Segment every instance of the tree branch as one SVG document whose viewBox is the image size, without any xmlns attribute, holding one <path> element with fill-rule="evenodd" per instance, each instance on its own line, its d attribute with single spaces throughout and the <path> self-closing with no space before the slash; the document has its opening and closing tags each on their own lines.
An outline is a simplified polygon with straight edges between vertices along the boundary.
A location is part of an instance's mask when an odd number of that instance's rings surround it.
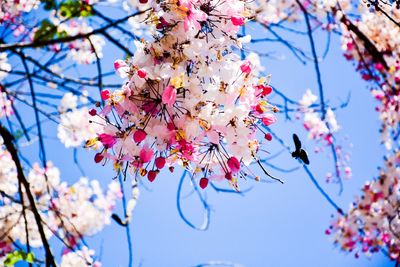
<svg viewBox="0 0 400 267">
<path fill-rule="evenodd" d="M 32 210 L 38 229 L 45 251 L 46 257 L 46 267 L 50 267 L 51 266 L 56 267 L 56 264 L 50 248 L 50 246 L 46 237 L 42 223 L 42 219 L 36 206 L 35 202 L 34 197 L 30 189 L 30 185 L 25 176 L 23 170 L 22 166 L 19 159 L 17 151 L 13 143 L 14 138 L 6 128 L 5 129 L 1 123 L 0 126 L 0 134 L 2 137 L 6 148 L 9 152 L 16 166 L 18 179 L 24 187 Z"/>
</svg>

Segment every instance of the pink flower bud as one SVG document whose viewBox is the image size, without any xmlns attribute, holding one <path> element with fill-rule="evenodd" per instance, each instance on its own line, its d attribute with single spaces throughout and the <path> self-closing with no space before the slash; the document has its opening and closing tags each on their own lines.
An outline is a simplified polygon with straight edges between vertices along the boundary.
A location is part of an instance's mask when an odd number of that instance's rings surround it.
<svg viewBox="0 0 400 267">
<path fill-rule="evenodd" d="M 119 68 L 123 67 L 127 67 L 127 65 L 125 61 L 123 60 L 116 60 L 114 63 L 114 67 L 117 72 Z"/>
<path fill-rule="evenodd" d="M 267 113 L 267 115 L 266 113 L 262 119 L 263 124 L 266 126 L 270 126 L 271 125 L 277 121 L 276 117 L 272 114 L 271 113 Z"/>
<path fill-rule="evenodd" d="M 164 157 L 157 157 L 155 160 L 155 164 L 158 169 L 162 169 L 165 165 L 166 161 Z"/>
<path fill-rule="evenodd" d="M 326 232 L 325 233 L 326 235 L 330 235 L 331 233 L 332 232 L 328 229 L 324 231 Z"/>
<path fill-rule="evenodd" d="M 141 69 L 140 68 L 137 72 L 138 76 L 143 79 L 146 78 L 147 74 L 145 70 Z"/>
<path fill-rule="evenodd" d="M 141 142 L 145 139 L 147 135 L 145 131 L 141 130 L 137 130 L 137 132 L 136 130 L 133 136 L 133 138 L 136 143 L 140 143 Z"/>
<path fill-rule="evenodd" d="M 237 173 L 238 171 L 239 173 L 240 168 L 240 164 L 239 160 L 235 157 L 232 157 L 227 160 L 227 164 L 233 174 Z"/>
<path fill-rule="evenodd" d="M 149 181 L 152 182 L 154 181 L 158 173 L 157 171 L 152 170 L 150 171 L 149 171 L 147 176 Z"/>
<path fill-rule="evenodd" d="M 270 94 L 272 91 L 272 87 L 270 86 L 263 86 L 262 92 L 262 96 L 266 97 L 265 96 Z"/>
<path fill-rule="evenodd" d="M 110 91 L 108 90 L 104 90 L 101 92 L 101 96 L 102 100 L 106 100 L 109 99 L 110 95 Z"/>
<path fill-rule="evenodd" d="M 375 67 L 378 71 L 383 71 L 384 69 L 384 67 L 382 63 L 377 63 L 376 62 Z"/>
<path fill-rule="evenodd" d="M 143 148 L 140 152 L 140 156 L 139 154 L 140 159 L 143 163 L 147 163 L 147 162 L 151 161 L 152 158 L 154 154 L 153 150 L 147 147 Z"/>
<path fill-rule="evenodd" d="M 266 135 L 264 136 L 266 140 L 271 141 L 272 139 L 272 135 L 270 133 L 266 133 L 268 134 L 264 134 Z"/>
<path fill-rule="evenodd" d="M 104 158 L 104 155 L 100 153 L 97 153 L 94 158 L 94 159 L 96 163 L 100 163 Z"/>
<path fill-rule="evenodd" d="M 362 80 L 363 79 L 367 81 L 371 80 L 371 76 L 368 74 L 363 74 L 362 76 Z"/>
<path fill-rule="evenodd" d="M 171 85 L 165 88 L 163 93 L 162 96 L 162 102 L 168 106 L 168 107 L 172 107 L 175 102 L 176 98 L 176 89 Z"/>
<path fill-rule="evenodd" d="M 208 185 L 209 180 L 206 178 L 201 178 L 199 184 L 202 189 L 206 188 Z"/>
<path fill-rule="evenodd" d="M 240 67 L 241 71 L 244 73 L 248 74 L 250 73 L 252 69 L 251 67 L 251 63 L 249 61 L 245 61 Z"/>
<path fill-rule="evenodd" d="M 383 242 L 387 244 L 390 243 L 390 235 L 386 233 L 385 232 L 382 236 L 382 238 L 381 238 Z"/>
<path fill-rule="evenodd" d="M 92 116 L 96 116 L 97 115 L 97 111 L 95 109 L 91 109 L 90 111 L 89 109 L 89 114 Z"/>
<path fill-rule="evenodd" d="M 234 26 L 241 26 L 245 24 L 245 19 L 243 17 L 233 16 L 232 18 L 231 16 L 231 21 Z"/>
</svg>

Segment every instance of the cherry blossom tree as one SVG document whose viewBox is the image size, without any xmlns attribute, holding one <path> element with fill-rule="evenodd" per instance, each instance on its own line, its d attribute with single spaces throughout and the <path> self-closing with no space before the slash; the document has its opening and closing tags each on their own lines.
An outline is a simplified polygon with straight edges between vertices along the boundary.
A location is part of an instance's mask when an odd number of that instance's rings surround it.
<svg viewBox="0 0 400 267">
<path fill-rule="evenodd" d="M 400 261 L 400 221 L 398 213 L 400 166 L 399 141 L 400 127 L 400 38 L 400 1 L 312 0 L 258 1 L 194 0 L 127 1 L 117 0 L 7 0 L 1 2 L 0 19 L 0 262 L 7 267 L 24 260 L 29 266 L 102 266 L 98 255 L 84 239 L 97 233 L 113 222 L 127 229 L 129 266 L 133 266 L 132 246 L 129 228 L 141 185 L 156 183 L 159 173 L 182 173 L 177 191 L 177 208 L 182 221 L 195 230 L 208 230 L 211 209 L 203 193 L 209 190 L 238 194 L 252 194 L 244 189 L 257 182 L 276 182 L 284 184 L 284 174 L 301 169 L 337 214 L 326 232 L 341 249 L 356 255 L 383 252 L 398 265 Z M 343 133 L 335 114 L 336 109 L 345 109 L 350 99 L 333 105 L 326 97 L 320 64 L 329 51 L 332 36 L 338 36 L 343 50 L 343 55 L 366 82 L 376 100 L 382 140 L 386 153 L 378 178 L 366 177 L 366 184 L 348 211 L 340 208 L 324 190 L 321 181 L 337 184 L 340 193 L 345 186 L 345 180 L 352 177 L 349 142 L 342 139 Z M 301 63 L 314 65 L 316 82 L 315 88 L 305 89 L 301 99 L 293 99 L 283 90 L 274 86 L 274 81 L 261 63 L 263 57 L 272 57 L 256 44 L 272 42 L 279 44 Z M 316 144 L 315 153 L 331 155 L 332 169 L 326 170 L 326 177 L 316 177 L 304 155 L 297 160 L 298 167 L 291 169 L 279 167 L 269 161 L 285 152 L 292 153 L 294 147 L 285 141 L 292 139 L 292 133 L 277 133 L 274 125 L 293 118 L 300 123 L 293 125 L 293 133 L 305 129 L 309 140 L 300 141 Z M 54 165 L 46 155 L 47 127 L 57 128 L 57 139 L 68 149 L 75 150 L 72 160 L 83 175 L 74 184 L 63 181 L 63 169 Z M 182 186 L 185 179 L 189 180 L 204 209 L 204 222 L 200 225 L 194 224 L 181 208 Z M 84 167 L 79 163 L 78 153 L 90 154 L 99 168 L 113 169 L 115 175 L 111 177 L 107 188 L 102 188 L 97 180 L 86 177 Z M 320 44 L 315 37 L 317 32 L 327 36 L 323 55 L 318 54 Z M 24 155 L 24 147 L 35 147 L 38 156 L 32 160 Z M 270 151 L 271 142 L 280 143 L 283 152 Z M 303 38 L 308 47 L 290 40 L 294 35 Z M 61 244 L 62 253 L 55 253 L 54 242 Z M 119 215 L 115 208 L 121 202 L 124 214 Z M 105 58 L 118 53 L 124 56 L 113 56 L 111 64 Z M 231 264 L 211 262 L 205 265 Z"/>
</svg>

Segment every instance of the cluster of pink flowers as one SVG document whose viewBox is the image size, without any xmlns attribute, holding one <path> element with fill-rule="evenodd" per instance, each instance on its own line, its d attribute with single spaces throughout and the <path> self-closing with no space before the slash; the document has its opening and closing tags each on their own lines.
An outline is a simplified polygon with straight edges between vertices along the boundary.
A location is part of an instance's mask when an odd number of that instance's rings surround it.
<svg viewBox="0 0 400 267">
<path fill-rule="evenodd" d="M 78 39 L 68 44 L 68 58 L 80 64 L 90 64 L 94 62 L 99 58 L 103 58 L 102 50 L 105 44 L 104 38 L 98 35 L 93 35 L 87 38 Z M 63 18 L 59 13 L 55 13 L 51 20 L 53 24 L 57 26 L 57 32 L 65 34 L 68 36 L 73 36 L 85 34 L 94 30 L 86 23 L 83 18 L 75 19 L 70 20 L 68 23 L 64 22 L 65 18 Z M 52 46 L 52 50 L 58 52 L 61 48 L 61 44 L 56 44 Z"/>
<path fill-rule="evenodd" d="M 195 177 L 200 179 L 200 187 L 205 188 L 210 180 L 227 180 L 234 188 L 238 189 L 237 178 L 247 175 L 247 166 L 256 160 L 260 144 L 258 134 L 261 124 L 269 126 L 277 120 L 272 112 L 277 110 L 268 103 L 265 97 L 273 91 L 264 78 L 257 79 L 257 66 L 248 59 L 242 60 L 232 51 L 232 47 L 241 45 L 241 41 L 236 37 L 239 27 L 243 25 L 251 14 L 245 1 L 217 1 L 183 0 L 154 2 L 146 22 L 156 28 L 157 35 L 152 41 L 135 41 L 137 49 L 132 59 L 115 61 L 115 68 L 121 77 L 128 79 L 121 89 L 114 91 L 104 90 L 101 97 L 105 103 L 101 110 L 94 109 L 89 112 L 92 116 L 102 118 L 104 127 L 97 137 L 87 141 L 86 146 L 99 150 L 95 157 L 96 162 L 111 160 L 118 171 L 128 171 L 134 175 L 146 176 L 151 182 L 166 165 L 172 171 L 175 165 L 182 166 L 192 172 Z"/>
<path fill-rule="evenodd" d="M 371 182 L 366 183 L 363 188 L 363 193 L 361 197 L 357 197 L 346 215 L 341 215 L 333 221 L 326 233 L 332 236 L 334 242 L 340 246 L 343 250 L 354 253 L 357 258 L 361 252 L 369 255 L 382 249 L 387 250 L 391 259 L 400 261 L 400 208 L 399 204 L 400 194 L 400 154 L 398 151 L 396 154 L 386 159 L 385 168 L 381 170 L 379 178 Z"/>
<path fill-rule="evenodd" d="M 5 116 L 11 116 L 13 113 L 12 104 L 11 100 L 7 97 L 7 95 L 3 90 L 2 86 L 0 84 L 0 118 L 4 117 Z M 8 62 L 7 53 L 0 53 L 0 82 L 8 76 L 8 75 L 11 70 L 11 66 Z"/>
<path fill-rule="evenodd" d="M 106 194 L 102 190 L 98 181 L 94 180 L 89 181 L 85 176 L 72 185 L 60 181 L 60 171 L 48 161 L 46 168 L 42 169 L 36 163 L 32 168 L 27 177 L 35 202 L 43 222 L 44 231 L 48 239 L 56 235 L 61 238 L 66 246 L 63 251 L 63 255 L 61 266 L 87 266 L 82 264 L 74 265 L 67 262 L 72 262 L 75 254 L 81 253 L 81 241 L 83 237 L 93 235 L 102 230 L 104 226 L 110 223 L 111 214 L 117 199 L 122 198 L 122 192 L 117 182 L 110 183 Z M 14 250 L 12 241 L 17 241 L 23 244 L 27 244 L 26 225 L 28 229 L 29 243 L 33 248 L 41 247 L 42 243 L 33 213 L 30 209 L 25 208 L 26 224 L 23 214 L 23 207 L 19 201 L 14 201 L 18 198 L 18 180 L 15 165 L 7 151 L 1 148 L 0 153 L 0 200 L 1 204 L 0 209 L 0 235 L 4 238 L 0 245 L 0 264 L 5 260 L 7 253 Z M 29 203 L 28 197 L 24 193 L 24 202 Z M 89 260 L 85 262 L 94 262 Z"/>
<path fill-rule="evenodd" d="M 380 118 L 382 122 L 382 135 L 383 141 L 388 150 L 398 147 L 399 142 L 393 143 L 399 134 L 400 114 L 400 64 L 399 60 L 400 54 L 400 41 L 398 37 L 400 34 L 400 28 L 379 11 L 375 11 L 361 5 L 360 9 L 361 15 L 361 19 L 353 22 L 376 49 L 375 51 L 361 39 L 353 33 L 349 31 L 345 23 L 342 26 L 344 32 L 342 41 L 346 59 L 357 62 L 357 70 L 361 73 L 364 80 L 370 81 L 373 87 L 372 94 L 381 103 L 377 110 L 380 114 Z M 381 8 L 396 21 L 400 21 L 400 12 L 395 6 L 383 5 L 379 7 Z"/>
<path fill-rule="evenodd" d="M 1 86 L 0 89 L 0 118 L 4 117 L 5 116 L 10 116 L 14 114 L 14 112 L 12 106 L 12 100 L 8 99 L 6 93 L 1 91 Z"/>
<path fill-rule="evenodd" d="M 2 81 L 8 74 L 11 70 L 12 69 L 10 63 L 9 65 L 8 60 L 7 53 L 3 53 L 5 52 L 1 53 L 0 54 L 0 81 Z"/>
<path fill-rule="evenodd" d="M 336 178 L 341 178 L 343 173 L 345 178 L 351 178 L 352 174 L 351 168 L 349 165 L 350 158 L 349 154 L 338 142 L 334 142 L 334 134 L 338 132 L 340 128 L 339 124 L 337 122 L 335 114 L 329 106 L 326 110 L 325 117 L 321 119 L 321 111 L 316 109 L 320 109 L 318 102 L 317 104 L 318 97 L 312 93 L 309 88 L 299 101 L 300 107 L 297 117 L 298 119 L 303 118 L 303 126 L 308 133 L 308 138 L 316 142 L 317 146 L 313 149 L 315 153 L 319 153 L 327 147 L 329 148 L 329 152 L 331 152 L 331 145 L 335 151 L 336 163 L 334 171 Z M 326 182 L 334 181 L 332 172 L 328 172 L 326 175 Z"/>
<path fill-rule="evenodd" d="M 96 136 L 97 131 L 102 128 L 94 122 L 98 122 L 97 118 L 92 118 L 89 113 L 89 109 L 86 107 L 78 107 L 78 97 L 72 93 L 68 92 L 63 97 L 60 102 L 59 108 L 60 116 L 60 122 L 58 125 L 58 137 L 63 144 L 67 147 L 79 147 L 85 141 Z M 86 104 L 86 97 L 81 98 L 82 104 Z M 93 123 L 89 123 L 91 119 Z"/>
<path fill-rule="evenodd" d="M 336 117 L 334 113 L 331 108 L 327 108 L 324 120 L 321 119 L 321 112 L 315 110 L 312 106 L 319 98 L 313 94 L 309 88 L 299 102 L 301 106 L 301 112 L 304 116 L 304 121 L 303 126 L 309 133 L 307 138 L 319 141 L 320 140 L 325 140 L 328 144 L 332 144 L 332 133 L 339 131 L 339 126 L 336 120 Z"/>
<path fill-rule="evenodd" d="M 16 17 L 20 16 L 22 12 L 29 12 L 33 9 L 39 8 L 38 7 L 40 3 L 40 0 L 5 0 L 0 2 L 0 25 L 4 22 L 15 22 L 13 21 L 17 18 Z"/>
<path fill-rule="evenodd" d="M 292 22 L 296 22 L 303 18 L 302 10 L 296 0 L 277 0 L 261 1 L 260 0 L 252 2 L 253 9 L 257 11 L 256 20 L 263 24 L 277 24 L 283 21 Z M 311 14 L 317 18 L 322 20 L 326 18 L 327 14 L 331 12 L 339 6 L 343 11 L 347 11 L 351 9 L 351 0 L 301 0 L 300 2 L 310 15 Z M 328 23 L 324 26 L 334 26 Z"/>
</svg>

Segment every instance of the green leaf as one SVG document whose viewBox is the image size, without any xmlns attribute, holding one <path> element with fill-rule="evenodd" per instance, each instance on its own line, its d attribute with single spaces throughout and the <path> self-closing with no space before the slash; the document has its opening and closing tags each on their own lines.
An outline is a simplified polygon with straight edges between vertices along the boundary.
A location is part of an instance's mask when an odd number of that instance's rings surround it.
<svg viewBox="0 0 400 267">
<path fill-rule="evenodd" d="M 24 261 L 29 263 L 33 263 L 34 261 L 34 254 L 31 252 L 27 254 L 23 251 L 17 250 L 19 251 L 15 251 L 6 255 L 6 260 L 5 258 L 4 265 L 7 267 L 12 267 L 17 263 L 20 261 Z"/>
<path fill-rule="evenodd" d="M 93 15 L 93 10 L 91 6 L 79 0 L 68 0 L 60 4 L 60 8 L 59 8 L 61 16 L 68 18 L 75 17 L 88 17 Z"/>
<path fill-rule="evenodd" d="M 68 36 L 68 34 L 64 29 L 63 31 L 57 32 L 56 35 L 58 38 L 64 38 Z"/>
<path fill-rule="evenodd" d="M 25 261 L 29 263 L 33 263 L 34 261 L 34 254 L 31 252 L 27 254 L 25 260 Z"/>
<path fill-rule="evenodd" d="M 54 38 L 54 36 L 57 32 L 57 26 L 56 26 L 51 22 L 48 20 L 46 19 L 42 21 L 41 24 L 40 28 L 36 31 L 34 37 L 34 41 L 43 40 L 50 40 Z"/>
</svg>

